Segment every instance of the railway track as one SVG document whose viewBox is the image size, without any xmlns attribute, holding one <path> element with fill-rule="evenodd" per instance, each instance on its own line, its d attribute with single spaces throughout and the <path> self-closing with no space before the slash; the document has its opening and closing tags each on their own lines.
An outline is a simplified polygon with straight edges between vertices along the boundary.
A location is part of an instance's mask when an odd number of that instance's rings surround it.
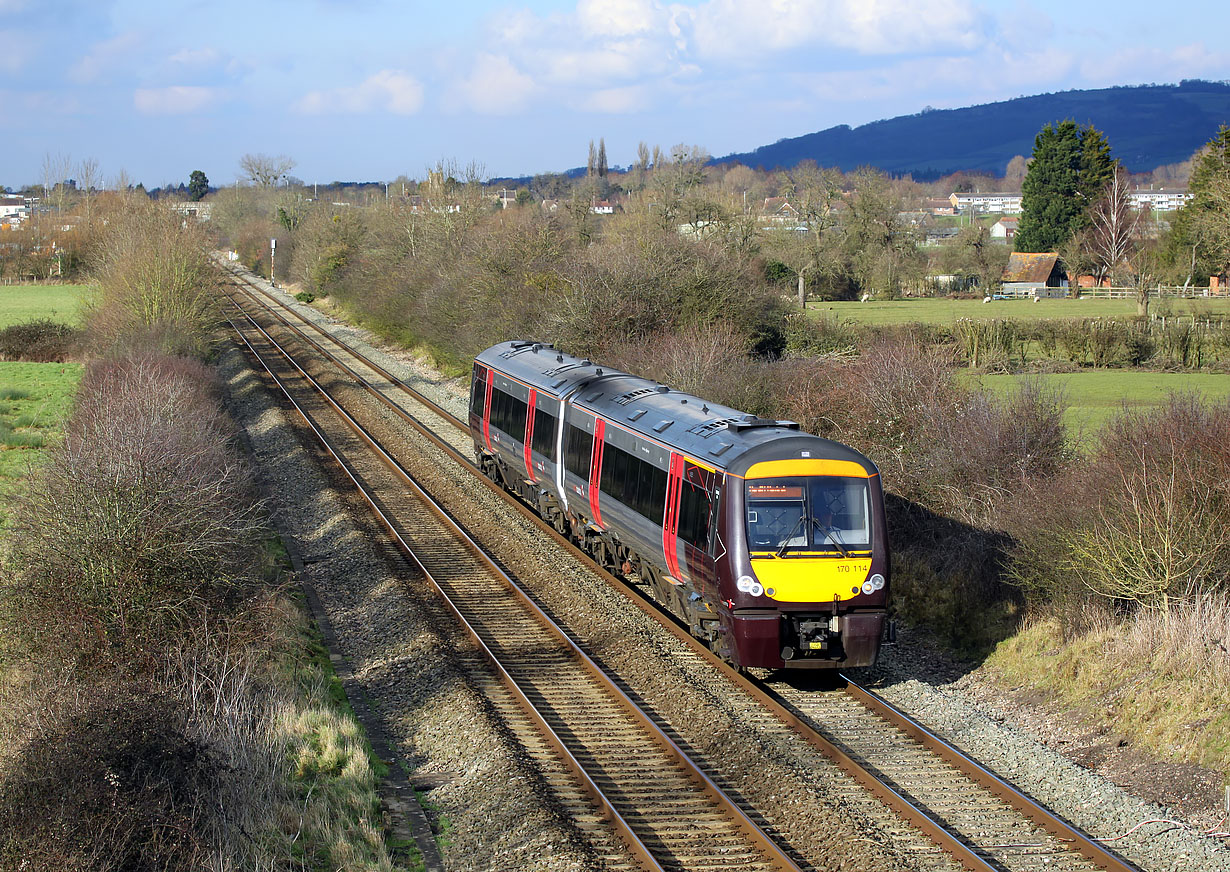
<svg viewBox="0 0 1230 872">
<path fill-rule="evenodd" d="M 875 696 L 846 678 L 842 688 L 822 692 L 802 691 L 780 682 L 767 683 L 738 673 L 713 656 L 635 588 L 612 576 L 611 581 L 634 602 L 759 705 L 763 729 L 795 736 L 836 763 L 869 792 L 968 869 L 1102 869 L 1125 872 L 1135 867 L 1016 790 Z M 465 423 L 320 327 L 285 307 L 241 274 L 233 277 L 258 310 L 253 314 L 297 335 L 300 341 L 329 359 L 345 379 L 359 385 L 465 467 L 478 474 L 469 458 L 471 443 Z M 490 632 L 506 619 L 502 611 L 475 618 L 475 626 Z M 644 818 L 651 797 L 629 792 L 637 816 Z M 523 709 L 534 699 L 556 711 L 550 700 L 534 695 L 532 679 L 525 679 L 532 692 L 521 695 Z M 469 597 L 458 588 L 458 599 L 481 612 L 483 595 Z M 560 544 L 571 544 L 545 525 L 538 525 Z M 505 652 L 527 652 L 527 644 L 510 643 Z M 572 760 L 578 768 L 596 764 L 593 757 Z M 520 504 L 480 477 L 493 490 L 520 508 Z M 573 657 L 589 658 L 572 641 Z M 544 660 L 554 668 L 562 649 Z M 590 679 L 579 680 L 572 692 L 579 693 Z M 597 812 L 605 820 L 616 820 L 610 810 Z M 573 778 L 588 779 L 569 763 Z M 531 657 L 516 668 L 532 670 Z M 601 572 L 581 551 L 577 557 Z M 750 824 L 756 812 L 741 811 Z M 747 827 L 735 826 L 732 832 L 754 832 Z"/>
<path fill-rule="evenodd" d="M 615 830 L 640 869 L 724 868 L 758 870 L 796 870 L 801 867 L 676 742 L 601 669 L 465 531 L 329 395 L 327 388 L 293 363 L 290 355 L 254 321 L 232 323 L 253 355 L 264 366 L 397 543 L 465 627 L 506 689 L 592 799 L 592 813 Z M 296 379 L 311 385 L 312 394 L 291 386 Z"/>
</svg>

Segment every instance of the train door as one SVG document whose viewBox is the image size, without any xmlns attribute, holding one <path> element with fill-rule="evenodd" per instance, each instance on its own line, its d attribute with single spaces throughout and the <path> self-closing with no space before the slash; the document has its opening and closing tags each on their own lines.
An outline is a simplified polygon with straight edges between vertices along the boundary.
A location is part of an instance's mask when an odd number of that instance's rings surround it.
<svg viewBox="0 0 1230 872">
<path fill-rule="evenodd" d="M 667 502 L 663 532 L 663 548 L 669 571 L 676 580 L 691 582 L 698 587 L 708 587 L 714 584 L 712 551 L 711 547 L 716 517 L 713 505 L 717 472 L 672 452 L 669 472 Z"/>
<path fill-rule="evenodd" d="M 480 433 L 484 444 L 489 452 L 491 448 L 490 435 L 489 431 L 492 384 L 491 370 L 487 367 L 476 363 L 473 370 L 470 403 L 470 422 L 471 430 L 477 437 Z"/>
</svg>

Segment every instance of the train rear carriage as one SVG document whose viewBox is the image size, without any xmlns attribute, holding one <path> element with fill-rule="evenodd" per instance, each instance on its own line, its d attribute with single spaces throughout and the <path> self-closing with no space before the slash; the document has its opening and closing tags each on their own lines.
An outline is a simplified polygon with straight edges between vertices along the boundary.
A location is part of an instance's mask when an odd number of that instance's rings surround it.
<svg viewBox="0 0 1230 872">
<path fill-rule="evenodd" d="M 798 432 L 795 423 L 764 420 L 560 353 L 542 344 L 515 342 L 492 347 L 475 360 L 470 420 L 479 465 L 614 571 L 638 578 L 700 638 L 738 666 L 823 668 L 873 663 L 884 622 L 888 590 L 888 548 L 879 478 L 871 462 L 848 446 Z"/>
</svg>

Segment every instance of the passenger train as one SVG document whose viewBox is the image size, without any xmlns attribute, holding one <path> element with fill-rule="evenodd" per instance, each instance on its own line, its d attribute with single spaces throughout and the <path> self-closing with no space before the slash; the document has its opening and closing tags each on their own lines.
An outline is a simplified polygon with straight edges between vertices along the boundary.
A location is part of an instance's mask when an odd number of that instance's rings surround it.
<svg viewBox="0 0 1230 872">
<path fill-rule="evenodd" d="M 468 421 L 479 467 L 618 575 L 639 580 L 700 639 L 736 667 L 785 668 L 833 668 L 872 665 L 886 624 L 890 569 L 883 494 L 878 471 L 868 458 L 841 443 L 800 432 L 795 422 L 763 419 L 562 353 L 547 344 L 512 340 L 487 349 L 474 360 Z"/>
</svg>

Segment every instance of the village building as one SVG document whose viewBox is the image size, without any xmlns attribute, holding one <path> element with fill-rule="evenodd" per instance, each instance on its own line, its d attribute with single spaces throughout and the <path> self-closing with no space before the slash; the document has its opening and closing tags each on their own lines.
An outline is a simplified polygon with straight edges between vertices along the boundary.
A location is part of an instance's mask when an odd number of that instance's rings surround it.
<svg viewBox="0 0 1230 872">
<path fill-rule="evenodd" d="M 1069 283 L 1067 275 L 1060 265 L 1058 254 L 1054 252 L 1040 253 L 1013 252 L 1010 256 L 1009 262 L 1002 275 L 1003 294 L 1011 296 L 1032 296 L 1038 298 L 1067 297 Z"/>
</svg>

